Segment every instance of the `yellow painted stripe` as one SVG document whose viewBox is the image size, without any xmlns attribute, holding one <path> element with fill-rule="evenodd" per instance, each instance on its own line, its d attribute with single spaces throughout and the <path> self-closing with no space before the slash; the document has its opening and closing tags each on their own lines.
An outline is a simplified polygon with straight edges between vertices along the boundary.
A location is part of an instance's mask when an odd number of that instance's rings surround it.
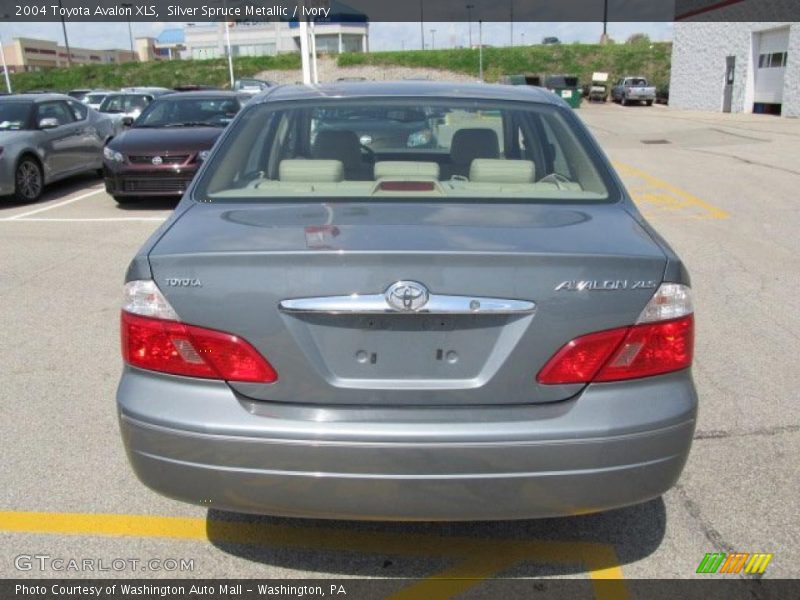
<svg viewBox="0 0 800 600">
<path fill-rule="evenodd" d="M 503 539 L 417 534 L 356 531 L 346 527 L 318 527 L 283 525 L 245 521 L 223 521 L 201 518 L 89 513 L 63 513 L 0 511 L 0 531 L 14 533 L 159 538 L 285 547 L 303 549 L 417 556 L 459 557 L 463 562 L 433 577 L 442 581 L 425 580 L 409 589 L 422 589 L 426 598 L 447 598 L 520 562 L 582 564 L 588 568 L 596 596 L 600 600 L 625 600 L 627 596 L 622 570 L 613 547 L 603 543 Z"/>
<path fill-rule="evenodd" d="M 597 544 L 585 553 L 583 562 L 587 565 L 593 586 L 594 595 L 597 600 L 627 600 L 629 595 L 624 581 L 624 577 L 615 551 L 612 546 Z"/>
<path fill-rule="evenodd" d="M 520 557 L 513 554 L 493 554 L 481 553 L 457 564 L 453 567 L 429 577 L 404 589 L 397 593 L 387 597 L 387 600 L 446 600 L 464 592 L 476 585 L 510 568 L 520 561 Z"/>
<path fill-rule="evenodd" d="M 657 194 L 657 190 L 665 190 L 681 201 L 681 206 L 692 207 L 703 210 L 707 218 L 716 219 L 726 219 L 730 217 L 729 213 L 721 208 L 703 200 L 692 194 L 668 182 L 632 166 L 615 161 L 614 166 L 621 175 L 638 178 L 646 182 L 655 189 L 632 187 L 632 195 L 637 196 L 649 193 L 649 195 Z M 658 199 L 657 205 L 664 204 L 664 197 Z M 647 203 L 648 198 L 644 196 L 643 200 Z"/>
</svg>

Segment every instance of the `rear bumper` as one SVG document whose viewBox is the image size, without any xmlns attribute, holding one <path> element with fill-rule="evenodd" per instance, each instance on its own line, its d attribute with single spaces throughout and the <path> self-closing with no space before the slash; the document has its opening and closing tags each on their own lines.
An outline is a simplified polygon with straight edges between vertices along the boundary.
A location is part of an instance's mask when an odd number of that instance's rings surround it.
<svg viewBox="0 0 800 600">
<path fill-rule="evenodd" d="M 126 368 L 118 393 L 121 430 L 130 461 L 138 477 L 153 490 L 180 500 L 225 510 L 300 517 L 396 520 L 468 520 L 532 518 L 584 514 L 638 503 L 661 495 L 676 482 L 688 455 L 695 424 L 696 396 L 688 371 L 631 383 L 592 385 L 577 398 L 548 405 L 509 408 L 430 410 L 385 410 L 371 417 L 360 409 L 328 411 L 253 403 L 238 397 L 224 384 L 157 375 Z"/>
<path fill-rule="evenodd" d="M 652 101 L 656 98 L 652 95 L 644 94 L 630 93 L 626 93 L 625 96 L 628 100 L 639 101 Z"/>
</svg>

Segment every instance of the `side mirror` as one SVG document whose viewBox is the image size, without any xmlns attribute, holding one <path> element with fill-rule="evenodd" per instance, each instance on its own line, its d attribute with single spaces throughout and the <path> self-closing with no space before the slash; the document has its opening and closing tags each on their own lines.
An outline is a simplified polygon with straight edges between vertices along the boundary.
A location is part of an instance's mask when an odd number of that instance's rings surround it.
<svg viewBox="0 0 800 600">
<path fill-rule="evenodd" d="M 44 118 L 39 121 L 38 127 L 43 130 L 55 128 L 60 125 L 58 119 L 54 118 Z"/>
<path fill-rule="evenodd" d="M 133 123 L 134 122 L 134 118 L 129 116 L 124 116 L 121 120 L 123 126 L 130 127 Z"/>
</svg>

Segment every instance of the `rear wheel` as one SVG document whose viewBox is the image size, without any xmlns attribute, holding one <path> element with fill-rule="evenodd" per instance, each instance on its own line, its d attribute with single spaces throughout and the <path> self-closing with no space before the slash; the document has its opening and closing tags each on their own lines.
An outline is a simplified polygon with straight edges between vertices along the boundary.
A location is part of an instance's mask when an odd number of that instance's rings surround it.
<svg viewBox="0 0 800 600">
<path fill-rule="evenodd" d="M 652 106 L 653 104 L 653 100 L 647 100 L 646 103 L 647 106 Z"/>
<path fill-rule="evenodd" d="M 29 156 L 23 158 L 19 163 L 15 171 L 15 183 L 14 200 L 22 202 L 33 202 L 39 199 L 43 191 L 43 176 L 41 168 L 36 160 Z"/>
</svg>

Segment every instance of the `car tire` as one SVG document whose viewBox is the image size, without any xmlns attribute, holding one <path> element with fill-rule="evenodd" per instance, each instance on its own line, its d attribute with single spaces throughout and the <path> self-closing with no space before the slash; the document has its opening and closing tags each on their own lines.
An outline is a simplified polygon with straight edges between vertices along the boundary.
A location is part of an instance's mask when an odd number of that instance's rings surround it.
<svg viewBox="0 0 800 600">
<path fill-rule="evenodd" d="M 627 106 L 628 105 L 628 101 L 626 97 L 622 96 L 620 100 L 620 104 L 623 106 Z"/>
<path fill-rule="evenodd" d="M 646 103 L 647 106 L 652 106 L 653 104 L 653 100 L 647 100 Z"/>
<path fill-rule="evenodd" d="M 14 181 L 15 187 L 13 197 L 16 202 L 35 202 L 41 197 L 44 187 L 43 172 L 37 160 L 30 156 L 25 156 L 19 162 L 14 173 Z"/>
<path fill-rule="evenodd" d="M 120 196 L 112 195 L 113 199 L 115 200 L 117 204 L 122 205 L 127 205 L 132 204 L 138 202 L 139 199 L 135 197 L 124 196 Z"/>
</svg>

